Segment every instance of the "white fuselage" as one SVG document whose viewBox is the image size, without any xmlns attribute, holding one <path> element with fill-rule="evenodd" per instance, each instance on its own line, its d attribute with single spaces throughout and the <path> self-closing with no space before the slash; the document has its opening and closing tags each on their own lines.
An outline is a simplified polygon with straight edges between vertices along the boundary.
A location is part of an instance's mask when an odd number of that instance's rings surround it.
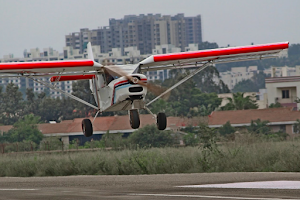
<svg viewBox="0 0 300 200">
<path fill-rule="evenodd" d="M 104 74 L 97 75 L 96 79 L 91 80 L 90 83 L 91 89 L 94 95 L 95 100 L 98 106 L 100 105 L 100 111 L 117 111 L 124 110 L 139 109 L 144 108 L 145 103 L 144 102 L 145 97 L 147 92 L 147 88 L 141 85 L 130 82 L 124 77 L 117 78 L 112 80 L 108 80 L 108 76 L 107 78 Z M 135 77 L 146 83 L 147 83 L 147 79 L 145 75 L 141 74 L 132 74 L 129 76 Z"/>
</svg>

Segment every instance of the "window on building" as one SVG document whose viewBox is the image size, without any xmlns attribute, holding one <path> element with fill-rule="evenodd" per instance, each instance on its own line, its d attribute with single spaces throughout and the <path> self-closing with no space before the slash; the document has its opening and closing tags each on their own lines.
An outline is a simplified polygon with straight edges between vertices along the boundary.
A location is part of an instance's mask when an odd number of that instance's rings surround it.
<svg viewBox="0 0 300 200">
<path fill-rule="evenodd" d="M 289 95 L 289 90 L 282 90 L 282 97 L 283 99 L 290 98 Z"/>
<path fill-rule="evenodd" d="M 294 134 L 298 134 L 300 131 L 300 126 L 299 121 L 297 124 L 296 122 L 293 126 L 293 132 Z"/>
<path fill-rule="evenodd" d="M 281 125 L 279 126 L 280 130 L 280 131 L 285 132 L 286 132 L 286 125 Z"/>
</svg>

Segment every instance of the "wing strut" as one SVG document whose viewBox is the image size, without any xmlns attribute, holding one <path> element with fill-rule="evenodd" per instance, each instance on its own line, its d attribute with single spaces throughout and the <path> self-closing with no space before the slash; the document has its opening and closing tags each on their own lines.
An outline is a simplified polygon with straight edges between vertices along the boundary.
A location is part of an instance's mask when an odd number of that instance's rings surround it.
<svg viewBox="0 0 300 200">
<path fill-rule="evenodd" d="M 146 106 L 148 106 L 155 101 L 175 88 L 177 87 L 186 81 L 191 78 L 199 72 L 203 70 L 207 67 L 213 63 L 213 61 L 209 61 L 207 62 L 200 67 L 200 68 L 196 70 L 191 73 L 175 84 L 164 92 L 162 93 L 147 104 Z"/>
<path fill-rule="evenodd" d="M 30 76 L 26 76 L 26 78 L 33 80 L 33 81 L 41 84 L 56 91 L 60 92 L 73 99 L 82 103 L 95 109 L 99 111 L 100 109 L 97 107 L 77 97 L 62 90 L 48 83 L 41 80 L 35 79 Z"/>
</svg>

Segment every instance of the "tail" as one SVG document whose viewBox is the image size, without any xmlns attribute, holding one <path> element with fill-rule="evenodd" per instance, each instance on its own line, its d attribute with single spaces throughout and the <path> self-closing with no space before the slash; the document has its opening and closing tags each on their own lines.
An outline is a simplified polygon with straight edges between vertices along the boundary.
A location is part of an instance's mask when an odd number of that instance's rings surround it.
<svg viewBox="0 0 300 200">
<path fill-rule="evenodd" d="M 87 49 L 88 59 L 93 61 L 94 61 L 94 68 L 95 67 L 102 67 L 102 65 L 95 61 L 94 60 L 94 58 L 92 48 L 90 41 L 87 45 Z"/>
<path fill-rule="evenodd" d="M 94 58 L 92 48 L 91 43 L 90 41 L 87 45 L 87 49 L 88 57 L 89 60 L 94 60 Z"/>
</svg>

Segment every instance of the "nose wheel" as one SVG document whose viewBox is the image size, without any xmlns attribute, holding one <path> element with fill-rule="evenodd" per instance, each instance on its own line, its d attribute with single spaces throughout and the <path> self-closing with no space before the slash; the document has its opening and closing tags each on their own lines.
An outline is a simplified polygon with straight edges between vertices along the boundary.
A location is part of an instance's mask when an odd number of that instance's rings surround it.
<svg viewBox="0 0 300 200">
<path fill-rule="evenodd" d="M 139 114 L 137 109 L 132 109 L 134 110 L 130 110 L 129 114 L 130 118 L 130 124 L 133 129 L 135 129 L 139 128 L 140 124 L 140 119 Z"/>
</svg>

